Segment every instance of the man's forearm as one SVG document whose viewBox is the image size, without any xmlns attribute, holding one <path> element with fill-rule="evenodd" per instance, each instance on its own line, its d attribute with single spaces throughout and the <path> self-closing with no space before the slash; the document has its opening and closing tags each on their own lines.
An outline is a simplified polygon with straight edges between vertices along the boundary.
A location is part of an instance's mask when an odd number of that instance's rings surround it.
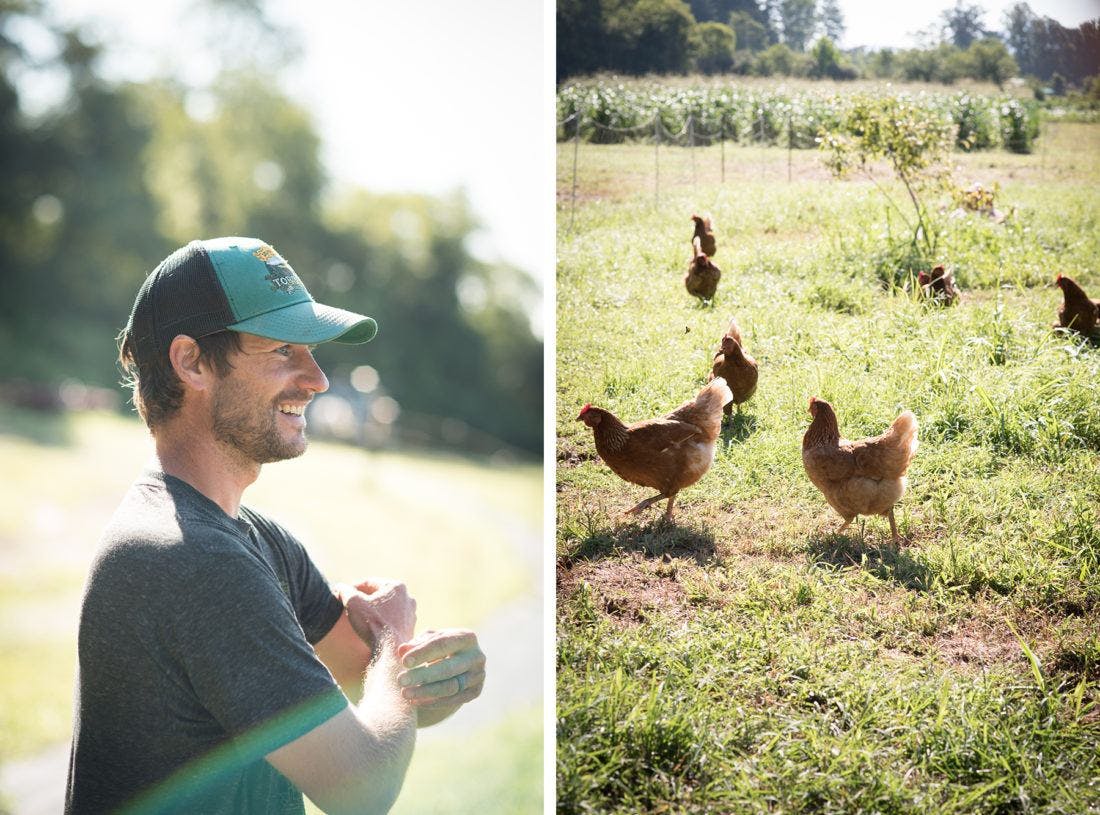
<svg viewBox="0 0 1100 815">
<path fill-rule="evenodd" d="M 380 646 L 378 656 L 362 683 L 363 697 L 358 705 L 350 706 L 313 730 L 266 756 L 272 765 L 286 776 L 324 812 L 337 815 L 362 815 L 388 812 L 398 796 L 415 745 L 416 713 L 412 704 L 402 696 L 397 680 L 398 666 L 394 645 Z"/>
<path fill-rule="evenodd" d="M 375 740 L 372 759 L 378 772 L 372 774 L 385 781 L 385 789 L 375 789 L 376 799 L 389 799 L 380 811 L 386 811 L 396 799 L 413 752 L 417 723 L 417 713 L 413 705 L 403 697 L 396 679 L 399 667 L 393 646 L 380 644 L 378 657 L 368 669 L 363 681 L 362 698 L 355 707 L 356 715 L 364 725 L 369 738 Z"/>
</svg>

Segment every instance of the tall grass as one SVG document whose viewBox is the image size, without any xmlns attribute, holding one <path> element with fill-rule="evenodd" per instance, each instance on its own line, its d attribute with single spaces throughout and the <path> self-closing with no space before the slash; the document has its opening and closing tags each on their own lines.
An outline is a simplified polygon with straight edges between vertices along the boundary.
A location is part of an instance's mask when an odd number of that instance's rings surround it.
<svg viewBox="0 0 1100 815">
<path fill-rule="evenodd" d="M 788 177 L 785 151 L 727 147 L 724 186 L 714 170 L 694 172 L 687 152 L 665 147 L 658 196 L 652 188 L 653 146 L 580 146 L 576 215 L 559 218 L 557 364 L 558 812 L 1099 813 L 1100 809 L 1100 362 L 1097 344 L 1050 331 L 1061 294 L 1048 283 L 1061 271 L 1100 297 L 1099 126 L 1064 125 L 1051 131 L 1042 155 L 956 154 L 956 177 L 999 185 L 997 206 L 1010 214 L 1003 224 L 972 213 L 949 219 L 946 199 L 940 250 L 965 291 L 960 306 L 942 309 L 916 298 L 897 268 L 883 194 L 867 181 L 832 181 L 805 156 Z M 680 494 L 675 524 L 619 515 L 648 492 L 617 479 L 596 456 L 589 429 L 573 418 L 586 401 L 610 409 L 626 422 L 664 414 L 699 389 L 729 317 L 735 316 L 761 371 L 758 392 L 721 434 L 715 464 L 699 483 Z M 832 401 L 848 438 L 877 434 L 904 408 L 917 413 L 921 441 L 897 515 L 905 543 L 895 550 L 884 519 L 870 518 L 836 536 L 840 520 L 804 475 L 799 448 L 813 394 Z M 694 211 L 713 213 L 723 274 L 713 308 L 700 307 L 682 289 Z M 559 146 L 559 215 L 571 208 L 572 145 Z"/>
</svg>

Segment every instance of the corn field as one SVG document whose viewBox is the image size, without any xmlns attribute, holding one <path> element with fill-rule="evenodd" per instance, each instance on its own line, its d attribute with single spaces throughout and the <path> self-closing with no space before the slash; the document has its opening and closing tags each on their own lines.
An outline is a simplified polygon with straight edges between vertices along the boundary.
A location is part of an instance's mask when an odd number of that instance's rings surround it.
<svg viewBox="0 0 1100 815">
<path fill-rule="evenodd" d="M 692 146 L 731 141 L 744 144 L 757 143 L 799 149 L 814 148 L 823 134 L 845 130 L 849 110 L 871 97 L 896 96 L 934 120 L 952 124 L 957 148 L 965 151 L 999 149 L 1020 153 L 1031 153 L 1033 140 L 1039 135 L 1039 104 L 1004 94 L 984 94 L 971 91 L 940 92 L 918 91 L 859 91 L 763 89 L 732 84 L 685 87 L 649 81 L 620 82 L 601 80 L 565 84 L 557 93 L 558 141 L 578 138 L 591 143 L 621 143 L 629 141 L 654 141 Z"/>
</svg>

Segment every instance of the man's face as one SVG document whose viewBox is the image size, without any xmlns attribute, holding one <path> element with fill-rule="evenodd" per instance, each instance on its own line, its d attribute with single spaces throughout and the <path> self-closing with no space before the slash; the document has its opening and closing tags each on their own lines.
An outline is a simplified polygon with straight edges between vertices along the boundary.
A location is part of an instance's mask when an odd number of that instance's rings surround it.
<svg viewBox="0 0 1100 815">
<path fill-rule="evenodd" d="M 248 459 L 259 465 L 300 456 L 306 448 L 304 409 L 314 394 L 327 390 L 329 382 L 314 360 L 309 346 L 288 344 L 248 334 L 241 334 L 241 351 L 231 356 L 232 370 L 218 381 L 213 394 L 212 416 L 214 438 L 233 447 Z"/>
</svg>

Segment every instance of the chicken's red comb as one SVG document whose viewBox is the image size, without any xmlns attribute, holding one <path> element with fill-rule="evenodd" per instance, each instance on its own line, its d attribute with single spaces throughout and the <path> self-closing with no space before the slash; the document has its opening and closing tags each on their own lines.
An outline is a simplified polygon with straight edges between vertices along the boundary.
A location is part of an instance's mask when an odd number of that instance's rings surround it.
<svg viewBox="0 0 1100 815">
<path fill-rule="evenodd" d="M 592 408 L 591 403 L 586 403 L 580 412 L 579 417 L 584 415 Z"/>
</svg>

